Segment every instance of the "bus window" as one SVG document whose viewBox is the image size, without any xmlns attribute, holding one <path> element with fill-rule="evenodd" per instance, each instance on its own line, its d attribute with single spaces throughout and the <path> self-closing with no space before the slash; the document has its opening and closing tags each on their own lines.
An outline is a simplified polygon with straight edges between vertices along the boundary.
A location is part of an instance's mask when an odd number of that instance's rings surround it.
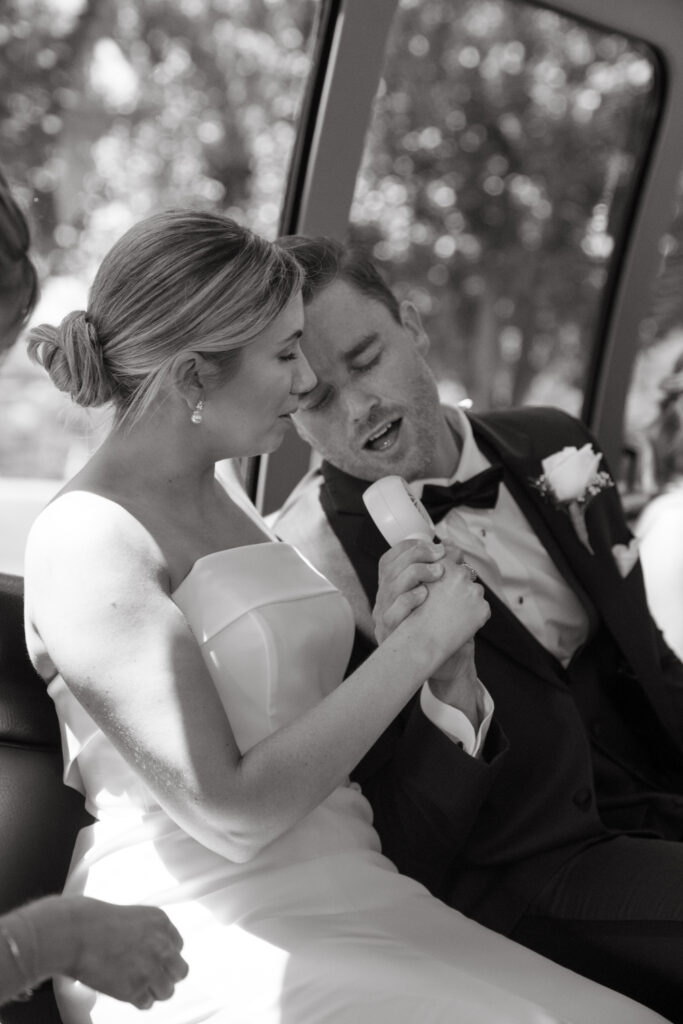
<svg viewBox="0 0 683 1024">
<path fill-rule="evenodd" d="M 523 404 L 551 404 L 580 415 L 594 346 L 600 341 L 601 307 L 605 301 L 660 101 L 657 68 L 652 51 L 646 45 L 610 31 L 594 28 L 530 3 L 507 0 L 401 0 L 388 45 L 386 63 L 354 196 L 349 234 L 369 247 L 400 296 L 416 302 L 432 340 L 431 360 L 445 400 L 467 402 L 480 410 Z"/>
<path fill-rule="evenodd" d="M 34 256 L 40 272 L 42 296 L 32 322 L 58 322 L 68 311 L 85 306 L 88 286 L 103 255 L 130 224 L 158 210 L 178 205 L 217 208 L 271 238 L 277 234 L 288 169 L 316 31 L 319 0 L 114 0 L 102 5 L 80 0 L 8 0 L 0 30 L 0 128 L 3 144 L 0 161 L 31 220 Z M 3 363 L 0 380 L 3 428 L 0 434 L 0 570 L 19 571 L 27 521 L 87 457 L 103 428 L 102 417 L 80 410 L 56 392 L 43 371 L 28 362 L 21 338 Z"/>
<path fill-rule="evenodd" d="M 659 244 L 660 267 L 652 288 L 650 307 L 639 325 L 639 350 L 635 361 L 624 413 L 624 458 L 621 470 L 624 497 L 629 511 L 637 513 L 647 501 L 669 481 L 659 478 L 655 469 L 650 434 L 654 430 L 664 392 L 660 385 L 667 377 L 671 378 L 674 367 L 683 356 L 683 173 L 680 174 L 677 198 L 668 231 L 661 237 Z"/>
</svg>

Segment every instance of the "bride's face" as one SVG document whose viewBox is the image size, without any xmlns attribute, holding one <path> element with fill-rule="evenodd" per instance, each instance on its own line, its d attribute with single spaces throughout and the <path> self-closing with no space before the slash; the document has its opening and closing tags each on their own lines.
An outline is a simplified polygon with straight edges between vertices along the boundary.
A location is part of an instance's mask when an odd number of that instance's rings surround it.
<svg viewBox="0 0 683 1024">
<path fill-rule="evenodd" d="M 242 350 L 237 369 L 228 380 L 211 391 L 204 412 L 204 422 L 213 433 L 220 432 L 231 448 L 230 457 L 239 457 L 270 452 L 278 448 L 290 423 L 290 416 L 298 407 L 298 397 L 315 387 L 316 378 L 300 348 L 303 325 L 303 303 L 299 292 L 268 327 Z"/>
</svg>

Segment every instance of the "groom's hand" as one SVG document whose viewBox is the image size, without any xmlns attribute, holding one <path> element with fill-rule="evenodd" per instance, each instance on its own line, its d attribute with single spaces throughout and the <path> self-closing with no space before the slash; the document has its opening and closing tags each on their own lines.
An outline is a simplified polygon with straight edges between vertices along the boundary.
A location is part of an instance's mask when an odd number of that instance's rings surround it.
<svg viewBox="0 0 683 1024">
<path fill-rule="evenodd" d="M 445 662 L 430 679 L 429 685 L 435 697 L 445 703 L 460 710 L 465 714 L 476 729 L 479 718 L 477 698 L 477 675 L 474 657 L 475 651 L 475 642 L 473 638 L 468 641 Z M 447 561 L 459 564 L 464 561 L 464 554 L 461 548 L 447 540 L 445 544 Z"/>
<path fill-rule="evenodd" d="M 476 730 L 480 718 L 477 700 L 477 675 L 474 657 L 475 647 L 475 639 L 470 639 L 456 652 L 430 677 L 429 684 L 431 691 L 437 699 L 463 712 Z"/>
</svg>

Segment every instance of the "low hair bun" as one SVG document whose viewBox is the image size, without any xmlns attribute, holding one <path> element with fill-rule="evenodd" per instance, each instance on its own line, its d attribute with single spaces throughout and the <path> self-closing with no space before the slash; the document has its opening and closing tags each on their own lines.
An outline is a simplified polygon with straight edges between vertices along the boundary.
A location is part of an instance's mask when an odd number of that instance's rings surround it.
<svg viewBox="0 0 683 1024">
<path fill-rule="evenodd" d="M 56 387 L 69 395 L 75 403 L 84 407 L 91 407 L 103 405 L 112 398 L 113 390 L 104 362 L 103 350 L 94 325 L 82 309 L 68 314 L 57 328 L 50 325 L 40 325 L 29 332 L 28 345 L 29 355 L 44 367 Z"/>
</svg>

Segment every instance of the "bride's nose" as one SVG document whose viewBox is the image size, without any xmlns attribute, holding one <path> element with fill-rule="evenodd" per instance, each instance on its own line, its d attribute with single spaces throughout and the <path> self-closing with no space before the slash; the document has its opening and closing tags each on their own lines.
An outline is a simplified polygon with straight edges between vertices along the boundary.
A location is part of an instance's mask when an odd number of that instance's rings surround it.
<svg viewBox="0 0 683 1024">
<path fill-rule="evenodd" d="M 317 378 L 303 352 L 297 361 L 297 373 L 292 390 L 294 394 L 301 395 L 306 393 L 313 389 L 317 382 Z"/>
</svg>

